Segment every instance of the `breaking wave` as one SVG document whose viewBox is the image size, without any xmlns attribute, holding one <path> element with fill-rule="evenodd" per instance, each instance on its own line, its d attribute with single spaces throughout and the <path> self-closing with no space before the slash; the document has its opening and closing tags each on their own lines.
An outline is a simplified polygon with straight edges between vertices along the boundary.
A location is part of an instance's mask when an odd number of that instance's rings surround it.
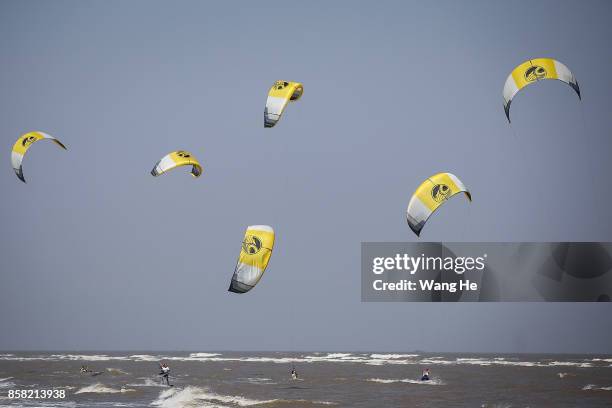
<svg viewBox="0 0 612 408">
<path fill-rule="evenodd" d="M 273 405 L 281 403 L 289 404 L 293 404 L 297 403 L 313 405 L 324 405 L 328 406 L 335 405 L 338 403 L 327 401 L 299 399 L 295 400 L 274 399 L 268 400 L 260 400 L 252 399 L 241 396 L 223 395 L 212 392 L 208 389 L 193 386 L 189 386 L 183 389 L 169 389 L 160 393 L 158 397 L 151 405 L 163 408 L 186 408 L 190 407 L 219 408 L 260 406 Z"/>
<path fill-rule="evenodd" d="M 9 388 L 11 388 L 15 386 L 15 383 L 9 380 L 13 379 L 13 377 L 7 377 L 5 378 L 0 378 L 0 389 Z"/>
<path fill-rule="evenodd" d="M 370 378 L 365 381 L 380 383 L 384 384 L 401 383 L 406 383 L 422 385 L 445 385 L 441 380 L 437 379 L 432 379 L 427 381 L 423 381 L 411 379 L 388 379 L 374 378 Z"/>
<path fill-rule="evenodd" d="M 556 361 L 545 359 L 530 361 L 523 361 L 516 357 L 461 357 L 453 358 L 438 356 L 422 357 L 418 354 L 388 353 L 326 353 L 316 352 L 299 355 L 262 355 L 242 356 L 224 355 L 220 353 L 195 352 L 184 356 L 166 355 L 137 354 L 121 356 L 102 354 L 61 354 L 39 355 L 0 354 L 0 360 L 23 361 L 37 360 L 52 361 L 68 360 L 73 361 L 116 361 L 155 362 L 163 360 L 172 361 L 270 363 L 283 364 L 338 363 L 363 364 L 375 366 L 392 365 L 460 365 L 495 366 L 544 367 L 569 367 L 586 368 L 606 366 L 612 365 L 612 358 L 606 358 L 570 359 L 566 361 Z"/>
<path fill-rule="evenodd" d="M 275 400 L 268 400 L 268 401 L 249 399 L 241 396 L 232 396 L 216 394 L 206 389 L 192 386 L 187 387 L 179 390 L 174 388 L 161 392 L 157 399 L 150 405 L 166 408 L 201 407 L 211 408 L 214 407 L 222 408 L 236 405 L 241 407 L 245 407 L 265 404 L 277 401 Z"/>
<path fill-rule="evenodd" d="M 591 358 L 591 361 L 596 362 L 605 362 L 612 363 L 612 359 L 593 358 L 592 360 Z"/>
<path fill-rule="evenodd" d="M 93 393 L 102 394 L 113 394 L 117 393 L 132 392 L 136 390 L 127 388 L 122 387 L 121 389 L 117 389 L 108 387 L 100 383 L 96 383 L 91 385 L 84 387 L 76 391 L 75 394 Z"/>
<path fill-rule="evenodd" d="M 411 358 L 415 358 L 419 356 L 418 354 L 372 354 L 369 356 L 373 359 L 394 359 Z"/>
<path fill-rule="evenodd" d="M 563 366 L 585 368 L 593 367 L 592 363 L 576 361 L 521 361 L 509 360 L 505 358 L 499 357 L 497 358 L 457 358 L 454 360 L 447 360 L 428 358 L 423 359 L 419 361 L 420 364 L 431 365 L 467 365 L 490 366 L 496 365 L 501 366 L 537 367 L 548 367 Z"/>
<path fill-rule="evenodd" d="M 606 391 L 612 391 L 612 386 L 605 387 L 601 387 L 593 384 L 588 384 L 581 389 L 583 390 L 587 390 Z"/>
<path fill-rule="evenodd" d="M 15 361 L 61 361 L 65 360 L 76 361 L 108 361 L 112 360 L 129 361 L 131 357 L 125 356 L 110 356 L 102 354 L 85 355 L 77 354 L 53 354 L 49 355 L 19 356 L 12 354 L 0 354 L 0 360 Z"/>
</svg>

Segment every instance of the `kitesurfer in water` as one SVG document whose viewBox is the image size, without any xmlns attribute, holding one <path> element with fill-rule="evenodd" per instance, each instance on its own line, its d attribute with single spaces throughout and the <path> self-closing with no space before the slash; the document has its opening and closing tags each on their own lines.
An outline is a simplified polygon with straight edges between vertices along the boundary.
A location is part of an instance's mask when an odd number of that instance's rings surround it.
<svg viewBox="0 0 612 408">
<path fill-rule="evenodd" d="M 296 370 L 295 367 L 292 367 L 291 374 L 292 379 L 294 380 L 298 379 L 298 375 Z"/>
<path fill-rule="evenodd" d="M 428 381 L 430 380 L 430 376 L 429 369 L 427 368 L 425 368 L 422 373 L 421 381 Z"/>
<path fill-rule="evenodd" d="M 165 379 L 168 386 L 170 386 L 169 379 L 169 374 L 170 370 L 169 366 L 165 363 L 160 363 L 160 371 L 159 375 L 162 376 L 162 385 L 164 380 Z"/>
</svg>

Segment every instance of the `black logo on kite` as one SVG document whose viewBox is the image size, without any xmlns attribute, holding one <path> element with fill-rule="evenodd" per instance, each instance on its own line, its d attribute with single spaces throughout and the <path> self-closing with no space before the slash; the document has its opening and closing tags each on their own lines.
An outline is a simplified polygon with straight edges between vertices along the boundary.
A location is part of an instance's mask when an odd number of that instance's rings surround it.
<svg viewBox="0 0 612 408">
<path fill-rule="evenodd" d="M 176 152 L 177 156 L 184 158 L 190 158 L 191 156 L 192 155 L 188 152 L 184 151 L 178 151 Z"/>
<path fill-rule="evenodd" d="M 437 202 L 441 202 L 449 198 L 451 194 L 452 191 L 451 191 L 450 187 L 444 184 L 437 184 L 432 188 L 431 193 L 432 198 Z"/>
<path fill-rule="evenodd" d="M 274 85 L 274 89 L 277 90 L 281 90 L 288 86 L 289 84 L 288 82 L 284 81 L 276 81 Z"/>
<path fill-rule="evenodd" d="M 36 141 L 38 139 L 34 136 L 30 136 L 24 137 L 22 141 L 22 146 L 26 147 L 30 145 Z"/>
<path fill-rule="evenodd" d="M 531 66 L 525 71 L 524 76 L 526 81 L 531 82 L 541 79 L 545 78 L 547 76 L 547 72 L 543 67 L 535 65 Z"/>
<path fill-rule="evenodd" d="M 262 246 L 262 242 L 260 238 L 257 237 L 252 235 L 247 235 L 244 240 L 242 244 L 242 247 L 243 251 L 249 255 L 253 255 L 257 253 L 261 250 Z"/>
</svg>

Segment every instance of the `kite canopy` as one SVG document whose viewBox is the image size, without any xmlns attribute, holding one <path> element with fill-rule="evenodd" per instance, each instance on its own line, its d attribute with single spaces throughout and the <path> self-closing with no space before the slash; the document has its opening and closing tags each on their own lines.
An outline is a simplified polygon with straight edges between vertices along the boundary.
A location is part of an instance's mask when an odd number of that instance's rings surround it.
<svg viewBox="0 0 612 408">
<path fill-rule="evenodd" d="M 275 238 L 275 234 L 271 226 L 263 225 L 256 225 L 247 227 L 242 244 L 240 254 L 232 278 L 228 291 L 236 293 L 245 293 L 252 289 L 259 281 L 267 267 L 272 253 Z"/>
<path fill-rule="evenodd" d="M 191 173 L 193 177 L 199 177 L 203 171 L 202 167 L 197 159 L 189 152 L 180 150 L 181 151 L 175 151 L 163 157 L 155 166 L 151 171 L 151 174 L 156 177 L 164 173 L 177 167 L 191 165 L 192 167 Z"/>
<path fill-rule="evenodd" d="M 537 81 L 548 79 L 555 79 L 564 82 L 573 88 L 580 99 L 580 90 L 576 79 L 570 70 L 562 63 L 556 60 L 549 58 L 537 58 L 523 62 L 511 72 L 506 81 L 503 90 L 504 108 L 508 121 L 510 122 L 509 112 L 511 103 L 515 95 L 523 88 Z"/>
<path fill-rule="evenodd" d="M 269 128 L 275 126 L 289 102 L 298 100 L 303 95 L 303 84 L 296 82 L 280 81 L 276 81 L 274 85 L 270 88 L 267 99 L 264 114 L 264 127 Z"/>
<path fill-rule="evenodd" d="M 462 182 L 454 175 L 450 173 L 438 173 L 425 180 L 416 190 L 410 200 L 407 210 L 407 221 L 410 227 L 418 237 L 421 231 L 431 214 L 435 211 L 445 202 L 453 196 L 460 193 L 464 193 L 470 202 L 471 200 L 471 195 Z"/>
<path fill-rule="evenodd" d="M 38 131 L 27 133 L 18 138 L 13 147 L 11 155 L 12 166 L 17 176 L 22 182 L 26 183 L 22 169 L 22 162 L 25 155 L 29 148 L 37 141 L 46 139 L 51 140 L 56 144 L 65 150 L 67 150 L 66 146 L 62 142 L 46 133 Z"/>
</svg>

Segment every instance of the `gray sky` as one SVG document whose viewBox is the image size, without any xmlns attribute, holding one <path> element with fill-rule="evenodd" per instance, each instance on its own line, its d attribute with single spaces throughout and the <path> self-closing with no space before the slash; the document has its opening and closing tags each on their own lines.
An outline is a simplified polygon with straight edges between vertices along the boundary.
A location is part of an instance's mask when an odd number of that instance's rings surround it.
<svg viewBox="0 0 612 408">
<path fill-rule="evenodd" d="M 438 171 L 452 171 L 473 191 L 474 203 L 452 200 L 425 226 L 423 241 L 612 241 L 612 218 L 609 214 L 612 122 L 610 118 L 612 3 L 604 1 L 444 2 L 299 2 L 5 1 L 0 1 L 0 132 L 6 165 L 0 173 L 2 231 L 0 235 L 0 349 L 382 350 L 612 352 L 611 304 L 377 304 L 360 302 L 360 241 L 416 241 L 405 220 L 405 206 L 418 183 Z M 226 292 L 245 228 L 253 224 L 271 224 L 277 232 L 276 247 L 268 270 L 255 290 L 242 296 Z M 505 120 L 501 92 L 506 77 L 517 64 L 534 57 L 554 57 L 569 66 L 581 84 L 582 103 L 567 85 L 547 80 L 520 92 L 512 105 L 512 127 Z M 268 88 L 277 78 L 304 83 L 304 98 L 288 107 L 282 121 L 273 129 L 263 129 L 263 110 Z M 15 177 L 10 165 L 10 148 L 18 136 L 30 130 L 44 130 L 66 143 L 68 152 L 44 142 L 30 150 L 24 162 L 25 186 Z M 203 164 L 206 173 L 198 180 L 179 170 L 155 179 L 148 173 L 159 158 L 177 148 L 191 151 Z"/>
</svg>

